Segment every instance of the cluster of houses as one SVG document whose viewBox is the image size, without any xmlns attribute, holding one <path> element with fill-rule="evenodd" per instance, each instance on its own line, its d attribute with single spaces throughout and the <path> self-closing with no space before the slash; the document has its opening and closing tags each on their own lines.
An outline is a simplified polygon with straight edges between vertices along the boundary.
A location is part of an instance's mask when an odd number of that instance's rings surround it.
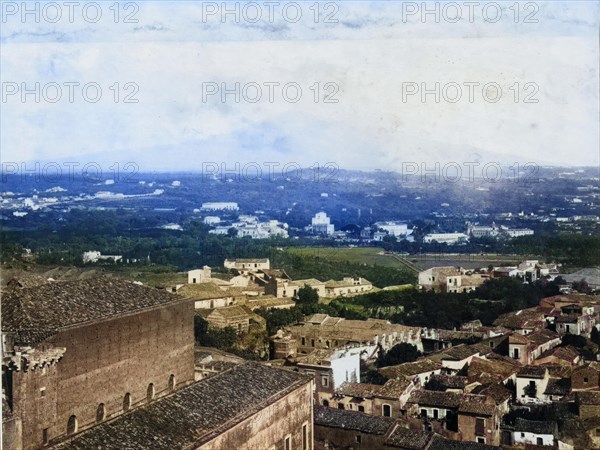
<svg viewBox="0 0 600 450">
<path fill-rule="evenodd" d="M 229 271 L 228 279 L 214 277 L 211 268 L 207 266 L 189 271 L 187 283 L 168 287 L 168 291 L 193 299 L 198 313 L 208 321 L 209 325 L 217 328 L 232 327 L 241 332 L 246 332 L 253 323 L 264 326 L 264 320 L 252 311 L 261 308 L 272 308 L 285 309 L 294 307 L 300 289 L 306 286 L 313 288 L 319 297 L 327 298 L 356 295 L 374 290 L 372 283 L 362 277 L 345 277 L 341 280 L 322 281 L 315 279 L 294 280 L 282 269 L 272 269 L 269 258 L 257 258 L 255 259 L 225 259 L 223 268 Z"/>
<path fill-rule="evenodd" d="M 418 284 L 420 289 L 427 290 L 433 290 L 437 292 L 451 292 L 456 293 L 473 291 L 487 280 L 491 278 L 510 277 L 521 279 L 525 282 L 534 282 L 539 279 L 544 278 L 551 280 L 555 279 L 559 274 L 559 265 L 555 264 L 542 264 L 537 260 L 526 260 L 514 266 L 502 266 L 470 270 L 459 267 L 449 266 L 435 267 L 419 272 L 418 277 Z"/>
<path fill-rule="evenodd" d="M 219 235 L 227 235 L 235 232 L 235 237 L 249 237 L 253 239 L 267 239 L 273 237 L 277 237 L 288 238 L 288 224 L 275 220 L 259 221 L 258 217 L 249 215 L 240 215 L 236 221 L 227 221 L 223 222 L 219 217 L 213 216 L 209 216 L 205 217 L 204 222 L 215 227 L 208 233 Z"/>
<path fill-rule="evenodd" d="M 476 225 L 469 222 L 467 224 L 467 234 L 472 237 L 477 238 L 487 237 L 494 238 L 498 238 L 505 237 L 512 238 L 524 236 L 533 235 L 534 231 L 528 228 L 512 228 L 502 225 L 498 226 L 493 222 L 491 226 L 481 225 Z"/>
<path fill-rule="evenodd" d="M 600 449 L 600 375 L 599 346 L 589 339 L 593 329 L 600 324 L 600 297 L 577 294 L 544 298 L 537 307 L 503 314 L 488 328 L 478 321 L 465 323 L 460 330 L 432 330 L 391 324 L 382 320 L 355 321 L 319 314 L 306 317 L 302 323 L 285 327 L 271 338 L 272 363 L 314 376 L 314 421 L 316 442 L 323 448 L 474 449 L 524 448 L 529 449 Z M 411 343 L 424 354 L 415 361 L 376 369 L 380 382 L 363 382 L 365 368 L 374 367 L 373 362 L 379 353 L 399 343 Z M 586 338 L 587 350 L 568 344 L 567 335 L 576 335 Z"/>
</svg>

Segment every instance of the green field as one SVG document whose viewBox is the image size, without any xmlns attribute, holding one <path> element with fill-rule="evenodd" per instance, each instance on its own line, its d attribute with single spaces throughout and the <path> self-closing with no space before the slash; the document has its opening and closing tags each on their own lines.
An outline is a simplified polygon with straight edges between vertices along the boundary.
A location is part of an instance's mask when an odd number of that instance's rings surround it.
<svg viewBox="0 0 600 450">
<path fill-rule="evenodd" d="M 395 268 L 402 268 L 405 266 L 398 261 L 388 256 L 382 254 L 382 249 L 378 247 L 369 247 L 353 248 L 343 247 L 339 248 L 327 247 L 291 247 L 287 249 L 289 252 L 305 256 L 315 256 L 326 260 L 335 262 L 340 261 L 347 261 L 353 263 L 372 265 L 377 265 Z"/>
</svg>

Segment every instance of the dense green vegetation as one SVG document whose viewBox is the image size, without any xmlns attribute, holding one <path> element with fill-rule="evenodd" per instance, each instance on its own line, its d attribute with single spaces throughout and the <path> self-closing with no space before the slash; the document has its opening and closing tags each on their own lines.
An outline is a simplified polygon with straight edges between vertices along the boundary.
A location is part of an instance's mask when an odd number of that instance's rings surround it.
<svg viewBox="0 0 600 450">
<path fill-rule="evenodd" d="M 487 281 L 473 293 L 444 293 L 420 292 L 415 289 L 398 291 L 381 291 L 344 299 L 342 303 L 362 306 L 365 316 L 386 319 L 396 323 L 422 327 L 451 329 L 459 326 L 464 322 L 478 319 L 485 325 L 490 325 L 500 314 L 537 305 L 542 298 L 558 294 L 558 284 L 554 282 L 540 281 L 533 284 L 524 284 L 515 278 L 501 278 Z"/>
</svg>

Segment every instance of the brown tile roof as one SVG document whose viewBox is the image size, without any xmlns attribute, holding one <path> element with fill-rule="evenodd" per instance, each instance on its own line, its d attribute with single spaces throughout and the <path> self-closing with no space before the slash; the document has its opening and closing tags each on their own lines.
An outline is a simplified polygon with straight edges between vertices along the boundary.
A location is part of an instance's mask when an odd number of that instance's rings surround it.
<svg viewBox="0 0 600 450">
<path fill-rule="evenodd" d="M 1 300 L 3 332 L 16 332 L 15 344 L 31 345 L 65 327 L 96 321 L 184 300 L 183 298 L 164 291 L 109 277 L 96 277 L 90 279 L 49 283 L 35 287 L 16 290 L 3 295 Z"/>
<path fill-rule="evenodd" d="M 321 426 L 359 431 L 363 433 L 375 435 L 385 435 L 395 423 L 395 419 L 388 417 L 374 416 L 355 411 L 343 410 L 321 406 L 314 406 L 314 425 Z"/>
<path fill-rule="evenodd" d="M 442 363 L 438 361 L 432 361 L 428 359 L 422 359 L 414 362 L 380 368 L 378 371 L 387 378 L 395 378 L 399 377 L 412 376 L 423 373 L 433 372 L 442 368 Z"/>
<path fill-rule="evenodd" d="M 436 383 L 442 386 L 447 389 L 464 389 L 468 382 L 467 377 L 463 376 L 459 376 L 440 374 L 433 374 L 429 379 L 430 382 Z"/>
<path fill-rule="evenodd" d="M 431 445 L 428 448 L 428 450 L 501 450 L 501 447 L 492 445 L 478 443 L 474 442 L 462 441 L 458 441 L 447 439 L 439 435 L 436 435 L 433 440 Z"/>
<path fill-rule="evenodd" d="M 518 371 L 519 367 L 518 361 L 508 358 L 499 358 L 494 355 L 485 359 L 477 357 L 473 358 L 467 370 L 467 376 L 470 382 L 474 382 L 476 381 L 484 384 L 492 382 L 500 382 L 505 380 Z"/>
<path fill-rule="evenodd" d="M 551 377 L 548 382 L 547 386 L 544 392 L 545 395 L 560 395 L 564 396 L 569 394 L 571 387 L 571 380 L 567 378 L 557 379 Z"/>
<path fill-rule="evenodd" d="M 600 391 L 578 391 L 574 394 L 579 404 L 588 405 L 600 405 Z"/>
<path fill-rule="evenodd" d="M 512 392 L 501 383 L 490 383 L 492 384 L 482 385 L 478 386 L 471 391 L 472 394 L 476 394 L 483 395 L 492 399 L 498 405 L 504 402 L 512 397 Z"/>
<path fill-rule="evenodd" d="M 542 366 L 525 366 L 520 369 L 517 373 L 517 377 L 528 378 L 535 378 L 540 379 L 545 377 L 547 369 Z"/>
<path fill-rule="evenodd" d="M 390 435 L 386 438 L 385 443 L 386 446 L 395 447 L 408 450 L 421 450 L 426 449 L 434 434 L 431 432 L 415 429 L 409 429 L 397 426 Z"/>
<path fill-rule="evenodd" d="M 111 450 L 134 449 L 156 449 L 183 450 L 200 446 L 258 412 L 267 404 L 271 404 L 291 392 L 310 382 L 311 378 L 294 372 L 257 363 L 246 363 L 193 384 L 153 403 L 136 409 L 111 421 L 105 422 L 79 434 L 64 442 L 50 447 L 55 450 L 83 450 L 96 449 Z"/>
<path fill-rule="evenodd" d="M 420 405 L 433 406 L 452 408 L 457 408 L 460 406 L 463 396 L 461 393 L 443 392 L 437 391 L 417 390 L 412 393 L 407 403 L 412 403 Z"/>
<path fill-rule="evenodd" d="M 545 324 L 543 312 L 537 307 L 535 307 L 503 314 L 494 321 L 494 325 L 506 327 L 510 329 L 533 328 Z"/>
<path fill-rule="evenodd" d="M 472 414 L 479 415 L 492 416 L 496 411 L 496 405 L 491 403 L 486 403 L 487 400 L 485 396 L 481 395 L 472 395 L 468 394 L 463 396 L 460 405 L 458 409 L 459 413 Z"/>
</svg>

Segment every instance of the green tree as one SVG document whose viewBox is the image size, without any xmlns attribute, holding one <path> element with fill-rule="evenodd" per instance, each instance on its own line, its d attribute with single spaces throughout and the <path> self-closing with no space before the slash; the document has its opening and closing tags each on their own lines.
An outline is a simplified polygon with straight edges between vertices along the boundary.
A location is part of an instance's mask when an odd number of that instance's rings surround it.
<svg viewBox="0 0 600 450">
<path fill-rule="evenodd" d="M 317 290 L 312 288 L 306 284 L 305 286 L 299 289 L 297 296 L 298 297 L 297 302 L 301 304 L 318 304 L 319 296 Z"/>
<path fill-rule="evenodd" d="M 384 367 L 394 365 L 403 364 L 403 363 L 416 361 L 420 354 L 416 346 L 406 343 L 401 343 L 396 345 L 386 352 L 384 352 L 380 349 L 377 361 L 377 367 Z"/>
</svg>

